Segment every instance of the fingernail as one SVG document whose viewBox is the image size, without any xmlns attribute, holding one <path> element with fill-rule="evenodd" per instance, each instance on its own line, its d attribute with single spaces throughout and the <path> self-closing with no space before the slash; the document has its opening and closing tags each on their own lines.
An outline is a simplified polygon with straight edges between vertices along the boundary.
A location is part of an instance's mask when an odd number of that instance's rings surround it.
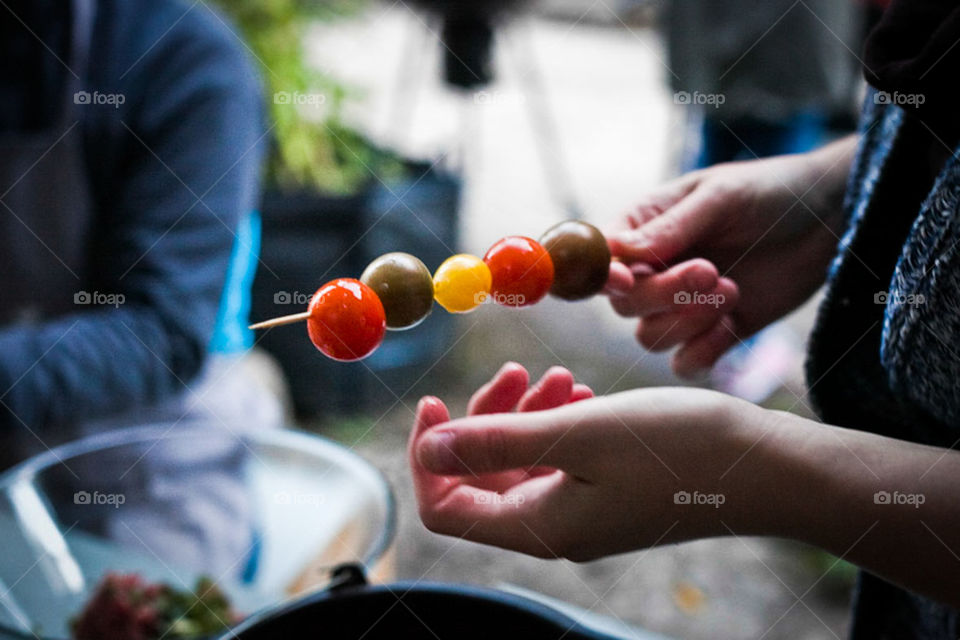
<svg viewBox="0 0 960 640">
<path fill-rule="evenodd" d="M 650 264 L 646 263 L 636 263 L 630 266 L 631 273 L 636 277 L 641 277 L 651 275 L 657 272 Z"/>
<path fill-rule="evenodd" d="M 503 374 L 508 371 L 516 368 L 520 366 L 518 362 L 512 361 L 506 361 L 500 368 L 497 373 L 497 375 Z"/>
<path fill-rule="evenodd" d="M 417 409 L 418 413 L 422 411 L 429 405 L 439 400 L 433 396 L 422 396 L 418 402 Z"/>
<path fill-rule="evenodd" d="M 433 471 L 447 473 L 456 473 L 463 466 L 453 450 L 454 442 L 456 438 L 455 433 L 448 431 L 440 431 L 442 432 L 424 434 L 417 449 L 417 458 L 420 464 Z"/>
</svg>

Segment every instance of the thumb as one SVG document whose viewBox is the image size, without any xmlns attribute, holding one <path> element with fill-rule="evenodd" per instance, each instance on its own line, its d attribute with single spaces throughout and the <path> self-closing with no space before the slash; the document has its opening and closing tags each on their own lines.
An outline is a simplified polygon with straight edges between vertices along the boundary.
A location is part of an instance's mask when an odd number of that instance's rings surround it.
<svg viewBox="0 0 960 640">
<path fill-rule="evenodd" d="M 622 231 L 608 239 L 612 255 L 628 262 L 645 262 L 659 269 L 667 265 L 675 258 L 685 253 L 710 232 L 712 221 L 718 205 L 716 198 L 699 190 L 694 190 L 691 194 L 681 200 L 660 215 L 634 229 Z"/>
<path fill-rule="evenodd" d="M 475 416 L 453 421 L 425 432 L 415 445 L 414 452 L 419 463 L 430 472 L 442 475 L 474 475 L 543 465 L 570 470 L 576 456 L 570 454 L 571 432 L 576 428 L 577 422 L 561 418 L 562 408 L 531 413 L 498 414 Z M 577 405 L 587 404 L 591 400 L 585 400 Z"/>
</svg>

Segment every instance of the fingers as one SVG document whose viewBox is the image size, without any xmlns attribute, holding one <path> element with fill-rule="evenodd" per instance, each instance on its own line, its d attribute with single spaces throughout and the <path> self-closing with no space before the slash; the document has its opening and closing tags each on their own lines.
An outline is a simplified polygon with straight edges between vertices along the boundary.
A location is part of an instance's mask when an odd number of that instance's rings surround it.
<svg viewBox="0 0 960 640">
<path fill-rule="evenodd" d="M 548 370 L 533 387 L 527 388 L 528 374 L 520 364 L 510 362 L 504 365 L 491 381 L 475 394 L 469 403 L 468 415 L 475 415 L 511 412 L 515 407 L 519 411 L 539 411 L 563 405 L 571 401 L 574 383 L 572 373 L 561 367 L 554 367 Z M 524 480 L 537 475 L 552 473 L 554 469 L 543 467 L 533 467 L 528 469 L 519 469 L 504 473 L 476 475 L 469 481 L 476 487 L 498 492 L 505 491 Z"/>
<path fill-rule="evenodd" d="M 732 346 L 738 342 L 735 323 L 730 316 L 725 315 L 711 328 L 688 342 L 674 354 L 672 365 L 674 371 L 679 377 L 690 378 L 696 377 L 710 369 L 723 354 Z"/>
<path fill-rule="evenodd" d="M 431 427 L 441 423 L 450 421 L 450 417 L 449 412 L 444 403 L 438 398 L 431 396 L 426 396 L 421 399 L 417 406 L 414 427 L 411 433 L 410 442 L 414 442 L 419 436 Z"/>
<path fill-rule="evenodd" d="M 528 388 L 529 375 L 523 366 L 514 362 L 508 362 L 502 366 L 495 376 L 472 396 L 468 404 L 467 415 L 477 415 L 508 412 L 514 409 L 521 412 L 540 411 L 560 406 L 575 401 L 593 397 L 592 389 L 582 384 L 575 384 L 573 374 L 565 368 L 557 366 L 550 368 L 534 386 Z"/>
<path fill-rule="evenodd" d="M 557 415 L 555 410 L 533 412 L 476 416 L 453 421 L 425 432 L 413 446 L 417 462 L 432 473 L 444 475 L 475 475 L 515 469 L 523 469 L 541 465 L 572 470 L 578 466 L 579 456 L 569 450 L 571 440 L 566 438 L 569 432 L 577 428 L 579 423 Z"/>
<path fill-rule="evenodd" d="M 566 469 L 578 474 L 582 449 L 562 440 L 591 409 L 550 411 L 554 408 L 593 397 L 590 387 L 575 383 L 571 372 L 561 367 L 551 367 L 535 385 L 527 390 L 527 371 L 515 363 L 507 363 L 470 401 L 472 412 L 495 411 L 451 422 L 447 408 L 438 398 L 426 397 L 419 402 L 408 450 L 419 514 L 425 525 L 434 532 L 453 535 L 542 557 L 557 557 L 557 553 L 545 541 L 557 532 L 556 520 L 544 515 L 557 512 L 558 504 L 570 505 L 565 497 L 573 486 L 586 486 L 574 477 L 557 469 Z M 520 413 L 502 413 L 516 405 Z M 542 474 L 524 470 L 544 469 Z"/>
<path fill-rule="evenodd" d="M 576 383 L 573 387 L 570 397 L 569 402 L 572 403 L 596 397 L 594 393 L 590 387 L 584 384 Z"/>
<path fill-rule="evenodd" d="M 714 326 L 718 320 L 717 316 L 711 315 L 703 315 L 691 317 L 683 317 L 676 314 L 661 314 L 653 318 L 639 320 L 636 332 L 636 339 L 643 348 L 653 353 L 658 353 L 667 351 L 703 333 Z"/>
<path fill-rule="evenodd" d="M 418 404 L 414 426 L 409 438 L 407 450 L 408 460 L 411 469 L 415 493 L 419 504 L 426 504 L 434 502 L 454 484 L 451 480 L 429 473 L 419 464 L 416 453 L 416 444 L 418 440 L 427 430 L 436 425 L 450 421 L 449 413 L 443 402 L 434 397 L 423 397 Z"/>
<path fill-rule="evenodd" d="M 676 311 L 657 314 L 643 318 L 639 321 L 636 336 L 639 343 L 645 348 L 654 352 L 664 351 L 687 342 L 705 332 L 716 324 L 722 316 L 732 311 L 739 301 L 739 289 L 733 281 L 722 277 L 713 292 L 697 300 L 693 300 L 688 304 L 675 306 Z"/>
<path fill-rule="evenodd" d="M 611 263 L 607 282 L 603 291 L 609 295 L 619 295 L 629 292 L 633 287 L 635 283 L 635 279 L 629 266 L 615 259 Z"/>
<path fill-rule="evenodd" d="M 646 262 L 660 268 L 667 266 L 672 259 L 688 250 L 708 233 L 713 223 L 716 211 L 723 203 L 718 201 L 716 196 L 703 190 L 693 190 L 661 214 L 650 218 L 634 229 L 623 230 L 608 238 L 612 254 L 627 262 Z"/>
<path fill-rule="evenodd" d="M 628 317 L 644 316 L 674 310 L 680 296 L 684 297 L 699 293 L 713 292 L 719 282 L 719 275 L 715 266 L 707 260 L 698 258 L 681 263 L 661 272 L 635 278 L 634 285 L 630 291 L 618 296 L 611 296 L 610 301 L 615 311 L 620 315 Z"/>
<path fill-rule="evenodd" d="M 529 374 L 523 366 L 514 362 L 508 362 L 502 366 L 493 379 L 478 390 L 471 398 L 468 404 L 467 414 L 471 415 L 508 412 L 514 408 L 527 390 L 529 379 Z"/>
<path fill-rule="evenodd" d="M 537 384 L 527 390 L 517 405 L 517 410 L 521 412 L 541 411 L 563 405 L 569 402 L 572 394 L 574 383 L 573 373 L 562 367 L 555 366 L 550 368 L 543 376 Z"/>
</svg>

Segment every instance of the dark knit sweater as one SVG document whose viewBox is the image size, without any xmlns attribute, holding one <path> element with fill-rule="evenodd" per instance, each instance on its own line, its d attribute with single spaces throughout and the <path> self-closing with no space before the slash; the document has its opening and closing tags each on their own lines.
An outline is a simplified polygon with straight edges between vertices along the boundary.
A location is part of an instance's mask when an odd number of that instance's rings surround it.
<svg viewBox="0 0 960 640">
<path fill-rule="evenodd" d="M 955 448 L 960 438 L 960 219 L 960 160 L 951 153 L 958 141 L 942 131 L 933 132 L 923 121 L 894 105 L 877 104 L 872 91 L 867 96 L 862 125 L 863 138 L 850 176 L 845 207 L 850 223 L 829 274 L 828 287 L 811 341 L 807 371 L 812 398 L 824 422 L 930 445 Z M 864 572 L 858 581 L 852 635 L 854 639 L 912 638 L 956 640 L 960 635 L 957 610 L 910 593 Z M 902 553 L 911 553 L 905 544 Z"/>
</svg>

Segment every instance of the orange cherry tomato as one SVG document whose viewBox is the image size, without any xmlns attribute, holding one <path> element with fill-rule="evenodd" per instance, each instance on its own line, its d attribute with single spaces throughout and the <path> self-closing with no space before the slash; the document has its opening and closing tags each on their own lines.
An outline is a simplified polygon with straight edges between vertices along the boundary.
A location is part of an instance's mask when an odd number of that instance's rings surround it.
<svg viewBox="0 0 960 640">
<path fill-rule="evenodd" d="M 314 345 L 327 356 L 337 361 L 354 361 L 363 359 L 372 353 L 382 342 L 386 329 L 386 317 L 384 307 L 376 294 L 370 287 L 358 280 L 350 278 L 339 278 L 324 284 L 313 296 L 309 305 L 310 316 L 307 320 L 308 334 Z"/>
<path fill-rule="evenodd" d="M 552 259 L 546 249 L 533 239 L 522 236 L 509 236 L 500 240 L 489 249 L 483 260 L 491 270 L 492 280 L 491 294 L 493 301 L 504 306 L 520 307 L 534 304 L 544 297 L 550 289 L 554 279 L 554 267 Z"/>
</svg>

